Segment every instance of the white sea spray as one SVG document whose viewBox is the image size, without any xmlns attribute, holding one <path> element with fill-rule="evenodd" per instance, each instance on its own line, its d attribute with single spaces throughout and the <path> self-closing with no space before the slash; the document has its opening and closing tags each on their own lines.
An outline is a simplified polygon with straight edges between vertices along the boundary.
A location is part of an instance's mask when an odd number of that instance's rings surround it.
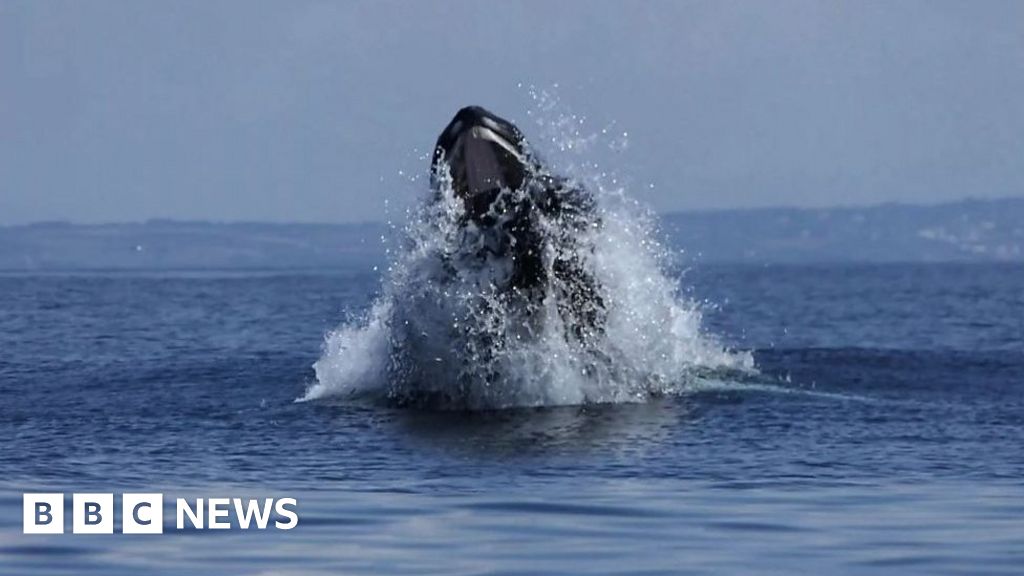
<svg viewBox="0 0 1024 576">
<path fill-rule="evenodd" d="M 334 396 L 368 396 L 440 408 L 477 409 L 644 401 L 649 397 L 684 392 L 707 372 L 755 370 L 750 353 L 729 350 L 702 328 L 700 305 L 681 294 L 679 281 L 667 273 L 670 252 L 658 242 L 653 217 L 629 198 L 618 181 L 578 158 L 600 139 L 598 135 L 581 135 L 582 120 L 559 112 L 548 94 L 534 92 L 536 107 L 531 113 L 545 142 L 570 158 L 560 158 L 555 168 L 585 186 L 596 197 L 600 224 L 578 233 L 585 236 L 574 244 L 600 288 L 607 316 L 601 330 L 588 333 L 585 344 L 570 334 L 578 327 L 567 326 L 556 302 L 558 275 L 548 273 L 541 300 L 511 297 L 502 288 L 512 270 L 509 262 L 497 257 L 480 258 L 480 246 L 489 241 L 488 232 L 465 222 L 463 203 L 455 197 L 449 181 L 441 175 L 438 194 L 411 214 L 384 280 L 383 292 L 364 317 L 341 326 L 327 336 L 322 357 L 314 365 L 317 381 L 309 387 L 301 401 Z M 540 228 L 543 235 L 565 234 L 558 220 L 543 220 Z M 549 268 L 555 256 L 546 253 L 544 261 Z M 624 141 L 616 138 L 609 146 L 625 146 Z"/>
</svg>

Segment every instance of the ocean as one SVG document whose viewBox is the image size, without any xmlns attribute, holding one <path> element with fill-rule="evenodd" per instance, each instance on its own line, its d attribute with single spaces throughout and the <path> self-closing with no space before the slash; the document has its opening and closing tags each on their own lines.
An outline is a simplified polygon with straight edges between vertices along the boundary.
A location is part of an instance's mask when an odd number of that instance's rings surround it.
<svg viewBox="0 0 1024 576">
<path fill-rule="evenodd" d="M 792 573 L 1021 574 L 1024 558 L 1024 268 L 1008 265 L 962 264 L 738 266 L 692 264 L 675 277 L 683 297 L 700 311 L 700 331 L 731 353 L 748 354 L 753 368 L 708 374 L 639 401 L 446 410 L 403 407 L 377 399 L 334 394 L 299 402 L 318 382 L 314 369 L 338 325 L 358 323 L 382 294 L 382 273 L 364 265 L 330 271 L 5 273 L 0 281 L 0 574 L 623 574 Z M 66 492 L 132 492 L 163 492 L 168 499 L 164 535 L 25 535 L 20 528 L 24 492 Z M 175 530 L 174 497 L 294 497 L 300 520 L 293 530 Z"/>
</svg>

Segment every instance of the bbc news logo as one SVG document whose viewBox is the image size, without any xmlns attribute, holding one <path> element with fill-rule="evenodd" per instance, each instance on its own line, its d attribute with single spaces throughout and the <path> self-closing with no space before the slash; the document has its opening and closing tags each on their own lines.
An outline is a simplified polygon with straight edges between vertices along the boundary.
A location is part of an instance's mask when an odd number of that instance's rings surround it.
<svg viewBox="0 0 1024 576">
<path fill-rule="evenodd" d="M 254 529 L 265 530 L 271 527 L 281 530 L 291 530 L 298 525 L 297 501 L 293 498 L 244 499 L 240 498 L 177 498 L 175 502 L 177 530 L 192 529 Z M 123 493 L 121 497 L 121 534 L 163 534 L 164 497 L 162 493 Z M 73 534 L 114 534 L 114 493 L 75 493 L 72 497 L 71 521 Z M 65 532 L 64 493 L 24 493 L 23 498 L 23 534 L 61 534 Z"/>
</svg>

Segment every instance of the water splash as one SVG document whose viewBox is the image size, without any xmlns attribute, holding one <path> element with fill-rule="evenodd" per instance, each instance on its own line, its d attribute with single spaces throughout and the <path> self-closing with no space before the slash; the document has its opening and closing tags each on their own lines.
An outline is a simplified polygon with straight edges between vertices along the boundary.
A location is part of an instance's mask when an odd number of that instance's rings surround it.
<svg viewBox="0 0 1024 576">
<path fill-rule="evenodd" d="M 481 262 L 477 245 L 487 241 L 487 232 L 465 224 L 463 203 L 454 196 L 449 182 L 441 178 L 439 196 L 412 213 L 404 231 L 405 239 L 386 275 L 382 295 L 362 319 L 343 325 L 327 336 L 323 356 L 314 364 L 317 380 L 300 400 L 311 400 L 331 396 L 367 396 L 448 409 L 482 409 L 643 401 L 653 396 L 684 392 L 710 371 L 754 371 L 751 354 L 731 351 L 702 329 L 700 306 L 679 294 L 679 282 L 667 275 L 669 251 L 658 242 L 653 216 L 626 195 L 618 179 L 582 157 L 605 136 L 585 133 L 585 119 L 559 111 L 558 101 L 546 92 L 530 91 L 535 103 L 528 115 L 534 118 L 543 141 L 555 150 L 548 163 L 559 173 L 574 177 L 596 196 L 601 225 L 578 233 L 586 237 L 571 245 L 588 253 L 580 256 L 602 288 L 606 314 L 603 330 L 581 339 L 570 336 L 573 329 L 559 312 L 557 275 L 549 274 L 543 297 L 539 302 L 509 296 L 504 286 L 510 273 L 509 263 L 494 257 Z M 541 226 L 546 236 L 566 233 L 558 221 Z M 618 135 L 606 144 L 616 150 L 626 145 Z"/>
</svg>

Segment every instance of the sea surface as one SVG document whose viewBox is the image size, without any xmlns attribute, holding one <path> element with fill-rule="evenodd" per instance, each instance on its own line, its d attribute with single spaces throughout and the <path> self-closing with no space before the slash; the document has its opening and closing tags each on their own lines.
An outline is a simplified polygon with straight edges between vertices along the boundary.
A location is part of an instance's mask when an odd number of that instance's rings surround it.
<svg viewBox="0 0 1024 576">
<path fill-rule="evenodd" d="M 1024 267 L 1007 265 L 901 265 L 733 266 L 691 265 L 679 280 L 684 295 L 703 303 L 703 329 L 735 350 L 752 352 L 757 374 L 732 381 L 703 381 L 682 392 L 635 403 L 467 412 L 431 412 L 339 399 L 296 403 L 312 383 L 326 333 L 366 311 L 381 290 L 381 273 L 364 266 L 329 271 L 0 274 L 0 574 L 1024 574 Z M 34 535 L 21 534 L 23 492 L 74 492 L 162 492 L 167 497 L 296 497 L 300 521 L 294 530 L 177 531 L 169 502 L 163 535 L 70 535 Z"/>
</svg>

